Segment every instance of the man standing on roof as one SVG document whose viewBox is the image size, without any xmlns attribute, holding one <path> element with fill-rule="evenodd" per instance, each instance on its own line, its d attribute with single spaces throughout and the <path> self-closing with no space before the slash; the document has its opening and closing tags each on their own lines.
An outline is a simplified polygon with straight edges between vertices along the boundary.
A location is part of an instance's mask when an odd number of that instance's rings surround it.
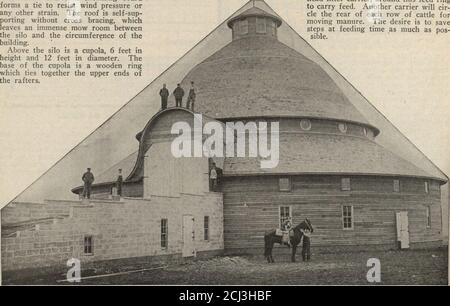
<svg viewBox="0 0 450 306">
<path fill-rule="evenodd" d="M 87 172 L 84 173 L 82 177 L 82 179 L 84 183 L 83 197 L 89 199 L 90 199 L 91 187 L 95 179 L 94 176 L 91 171 L 91 168 L 87 168 Z"/>
<path fill-rule="evenodd" d="M 194 106 L 196 95 L 194 86 L 194 82 L 191 82 L 191 87 L 188 95 L 187 104 L 186 108 L 188 109 L 192 109 L 193 112 L 194 110 Z"/>
<path fill-rule="evenodd" d="M 215 162 L 213 162 L 211 167 L 209 176 L 210 180 L 210 187 L 212 191 L 216 191 L 217 187 L 217 170 Z"/>
<path fill-rule="evenodd" d="M 159 94 L 161 97 L 161 109 L 166 109 L 168 105 L 168 101 L 169 93 L 168 89 L 166 88 L 166 84 L 163 84 L 163 88 L 160 90 Z"/>
<path fill-rule="evenodd" d="M 182 100 L 184 96 L 185 93 L 183 89 L 180 85 L 181 84 L 177 84 L 177 88 L 175 89 L 173 93 L 175 97 L 176 103 L 176 107 L 182 107 Z"/>
<path fill-rule="evenodd" d="M 122 196 L 122 188 L 123 182 L 122 169 L 119 169 L 118 172 L 118 176 L 116 182 L 117 195 L 120 197 Z"/>
</svg>

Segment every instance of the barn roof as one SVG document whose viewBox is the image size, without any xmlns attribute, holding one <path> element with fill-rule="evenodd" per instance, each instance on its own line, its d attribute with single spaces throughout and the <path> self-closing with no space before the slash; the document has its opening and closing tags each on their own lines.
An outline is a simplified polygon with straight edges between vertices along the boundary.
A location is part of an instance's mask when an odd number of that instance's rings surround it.
<svg viewBox="0 0 450 306">
<path fill-rule="evenodd" d="M 261 158 L 252 158 L 226 157 L 224 164 L 224 176 L 237 176 L 269 174 L 274 175 L 298 175 L 319 174 L 342 175 L 368 175 L 402 177 L 412 177 L 434 179 L 444 183 L 443 179 L 431 175 L 368 138 L 345 135 L 308 133 L 297 133 L 293 134 L 281 134 L 280 139 L 279 165 L 272 169 L 262 169 L 260 166 Z M 138 152 L 134 152 L 123 160 L 98 176 L 95 184 L 114 183 L 117 177 L 117 170 L 122 168 L 124 176 L 136 181 L 142 178 L 142 174 L 138 169 L 140 165 Z M 135 173 L 134 177 L 129 173 L 133 174 L 133 169 Z M 157 115 L 153 120 L 159 117 Z M 143 146 L 140 147 L 145 150 Z"/>
<path fill-rule="evenodd" d="M 143 176 L 143 162 L 144 156 L 151 145 L 152 132 L 160 136 L 163 134 L 170 134 L 170 130 L 171 126 L 165 126 L 166 130 L 162 131 L 163 130 L 154 131 L 153 129 L 156 123 L 162 119 L 167 119 L 167 117 L 177 113 L 183 113 L 194 118 L 195 113 L 186 108 L 172 107 L 160 111 L 151 118 L 141 132 L 139 132 L 137 136 L 139 141 L 139 149 L 98 175 L 95 175 L 95 180 L 94 185 L 114 184 L 117 179 L 118 173 L 118 169 L 122 169 L 122 174 L 126 181 L 131 182 L 139 181 Z M 218 122 L 225 130 L 225 127 L 223 123 L 208 117 L 202 115 L 202 121 L 203 125 L 212 121 Z M 78 186 L 72 189 L 72 192 L 77 193 L 82 190 L 83 186 Z"/>
<path fill-rule="evenodd" d="M 95 173 L 105 172 L 119 162 L 127 158 L 137 145 L 135 136 L 148 121 L 150 116 L 158 111 L 160 104 L 159 90 L 164 83 L 173 88 L 180 80 L 200 63 L 224 47 L 230 44 L 232 37 L 231 32 L 227 24 L 228 21 L 254 6 L 276 16 L 275 12 L 263 1 L 259 0 L 254 2 L 250 1 L 239 9 L 200 41 L 196 45 L 129 101 L 90 135 L 83 140 L 37 180 L 13 200 L 16 201 L 42 201 L 49 198 L 68 199 L 74 199 L 74 195 L 70 192 L 70 188 L 80 183 L 80 173 L 86 166 L 95 165 Z M 331 78 L 338 87 L 370 124 L 379 128 L 382 132 L 375 140 L 381 145 L 429 173 L 429 177 L 437 177 L 443 180 L 447 179 L 446 175 L 431 161 L 379 111 L 343 76 L 320 54 L 285 21 L 278 29 L 277 35 L 280 42 L 298 52 L 308 59 L 318 64 Z M 173 103 L 172 97 L 168 102 Z"/>
<path fill-rule="evenodd" d="M 368 124 L 367 120 L 352 104 L 323 69 L 303 55 L 281 43 L 275 38 L 267 36 L 250 36 L 235 40 L 198 65 L 187 74 L 182 83 L 186 89 L 192 80 L 196 83 L 196 110 L 214 118 L 235 118 L 264 116 L 277 117 L 288 117 L 297 116 L 336 119 L 363 123 Z"/>
<path fill-rule="evenodd" d="M 260 158 L 226 158 L 223 171 L 225 176 L 272 174 L 320 174 L 398 176 L 436 179 L 444 183 L 446 181 L 437 177 L 433 177 L 424 171 L 378 144 L 370 139 L 345 135 L 317 134 L 306 134 L 280 135 L 279 165 L 272 169 L 260 169 Z"/>
<path fill-rule="evenodd" d="M 117 178 L 119 169 L 122 169 L 122 174 L 124 178 L 128 176 L 131 172 L 137 159 L 138 153 L 138 151 L 136 151 L 131 154 L 124 159 L 107 170 L 101 173 L 100 175 L 96 176 L 96 183 L 115 182 Z"/>
</svg>

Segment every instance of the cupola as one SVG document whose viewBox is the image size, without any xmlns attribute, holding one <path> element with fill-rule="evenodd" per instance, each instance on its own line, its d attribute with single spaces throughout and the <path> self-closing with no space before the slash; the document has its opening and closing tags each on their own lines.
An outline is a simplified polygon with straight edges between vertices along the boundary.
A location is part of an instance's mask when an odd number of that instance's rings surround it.
<svg viewBox="0 0 450 306">
<path fill-rule="evenodd" d="M 282 23 L 281 19 L 274 15 L 268 13 L 261 9 L 256 7 L 252 7 L 239 15 L 233 18 L 228 22 L 228 26 L 232 29 L 233 35 L 233 40 L 249 36 L 262 36 L 277 37 L 277 29 Z"/>
</svg>

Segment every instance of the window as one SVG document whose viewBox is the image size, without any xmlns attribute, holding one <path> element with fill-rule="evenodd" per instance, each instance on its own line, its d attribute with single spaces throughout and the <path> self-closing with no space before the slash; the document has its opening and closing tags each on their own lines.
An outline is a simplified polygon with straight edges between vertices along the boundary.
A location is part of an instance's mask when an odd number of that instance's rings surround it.
<svg viewBox="0 0 450 306">
<path fill-rule="evenodd" d="M 342 217 L 343 229 L 345 230 L 349 230 L 353 229 L 353 206 L 342 206 Z"/>
<path fill-rule="evenodd" d="M 161 248 L 166 249 L 168 248 L 168 219 L 161 219 Z"/>
<path fill-rule="evenodd" d="M 289 220 L 292 221 L 291 211 L 291 207 L 289 206 L 280 206 L 279 209 L 279 216 L 280 228 L 281 228 L 285 221 Z"/>
<path fill-rule="evenodd" d="M 429 206 L 427 206 L 426 211 L 426 216 L 427 220 L 425 221 L 427 222 L 426 225 L 427 228 L 431 228 L 431 207 Z"/>
<path fill-rule="evenodd" d="M 209 216 L 205 216 L 204 219 L 204 240 L 209 240 Z"/>
<path fill-rule="evenodd" d="M 347 133 L 347 124 L 345 123 L 340 123 L 339 122 L 338 127 L 341 133 Z"/>
<path fill-rule="evenodd" d="M 428 181 L 425 181 L 424 184 L 425 191 L 428 195 L 429 191 L 429 185 Z"/>
<path fill-rule="evenodd" d="M 400 181 L 396 179 L 394 179 L 393 182 L 393 191 L 396 192 L 400 192 Z"/>
<path fill-rule="evenodd" d="M 344 191 L 350 191 L 351 189 L 351 183 L 350 178 L 342 178 L 341 181 L 341 190 Z"/>
<path fill-rule="evenodd" d="M 311 130 L 312 125 L 310 120 L 306 119 L 302 119 L 300 122 L 300 127 L 304 130 L 308 131 Z"/>
<path fill-rule="evenodd" d="M 240 27 L 240 34 L 245 35 L 243 34 L 248 34 L 248 20 L 246 19 L 239 21 Z"/>
<path fill-rule="evenodd" d="M 267 20 L 267 32 L 273 36 L 275 36 L 274 30 L 274 26 L 275 26 L 273 21 L 271 20 Z"/>
<path fill-rule="evenodd" d="M 257 17 L 256 22 L 257 26 L 256 27 L 256 32 L 259 33 L 266 33 L 266 19 L 264 18 Z"/>
<path fill-rule="evenodd" d="M 234 40 L 235 36 L 239 34 L 239 22 L 234 22 L 233 27 L 233 32 L 232 30 L 233 38 Z"/>
<path fill-rule="evenodd" d="M 93 237 L 89 235 L 84 237 L 84 254 L 87 255 L 92 255 L 93 253 Z"/>
<path fill-rule="evenodd" d="M 368 136 L 368 132 L 367 128 L 363 128 L 363 134 L 366 136 Z"/>
<path fill-rule="evenodd" d="M 280 178 L 279 181 L 279 190 L 282 191 L 291 191 L 291 182 L 290 178 Z"/>
<path fill-rule="evenodd" d="M 270 33 L 274 36 L 276 36 L 277 26 L 275 22 L 276 21 L 271 20 L 269 21 Z"/>
</svg>

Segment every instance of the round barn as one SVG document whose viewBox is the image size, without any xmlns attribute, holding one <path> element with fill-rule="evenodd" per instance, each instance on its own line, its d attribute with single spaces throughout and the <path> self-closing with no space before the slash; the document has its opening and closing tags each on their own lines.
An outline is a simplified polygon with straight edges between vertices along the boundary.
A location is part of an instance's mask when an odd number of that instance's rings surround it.
<svg viewBox="0 0 450 306">
<path fill-rule="evenodd" d="M 259 157 L 228 157 L 218 162 L 224 173 L 216 192 L 223 194 L 223 227 L 224 251 L 230 253 L 262 251 L 264 231 L 279 227 L 281 223 L 290 217 L 295 225 L 308 217 L 315 229 L 312 239 L 312 247 L 341 248 L 373 247 L 392 248 L 423 247 L 440 244 L 442 227 L 440 186 L 446 181 L 430 174 L 379 144 L 376 137 L 383 132 L 361 113 L 321 67 L 300 53 L 280 42 L 276 33 L 282 23 L 281 19 L 257 7 L 253 7 L 227 22 L 233 38 L 230 43 L 194 67 L 183 79 L 181 86 L 188 89 L 192 81 L 196 87 L 195 112 L 222 123 L 241 121 L 245 123 L 279 122 L 279 162 L 274 168 L 262 168 Z M 121 196 L 141 198 L 157 194 L 170 195 L 172 191 L 163 189 L 174 182 L 158 158 L 164 156 L 156 148 L 157 138 L 170 133 L 170 126 L 178 117 L 187 119 L 195 113 L 175 107 L 159 112 L 137 136 L 141 149 L 97 177 L 92 189 L 93 197 L 109 196 L 114 188 L 117 169 L 123 169 L 125 176 Z M 190 168 L 189 177 L 195 182 L 195 173 L 204 180 L 212 161 L 210 161 Z M 189 192 L 201 194 L 205 185 L 200 183 Z M 76 187 L 73 192 L 81 194 L 83 187 Z"/>
</svg>

